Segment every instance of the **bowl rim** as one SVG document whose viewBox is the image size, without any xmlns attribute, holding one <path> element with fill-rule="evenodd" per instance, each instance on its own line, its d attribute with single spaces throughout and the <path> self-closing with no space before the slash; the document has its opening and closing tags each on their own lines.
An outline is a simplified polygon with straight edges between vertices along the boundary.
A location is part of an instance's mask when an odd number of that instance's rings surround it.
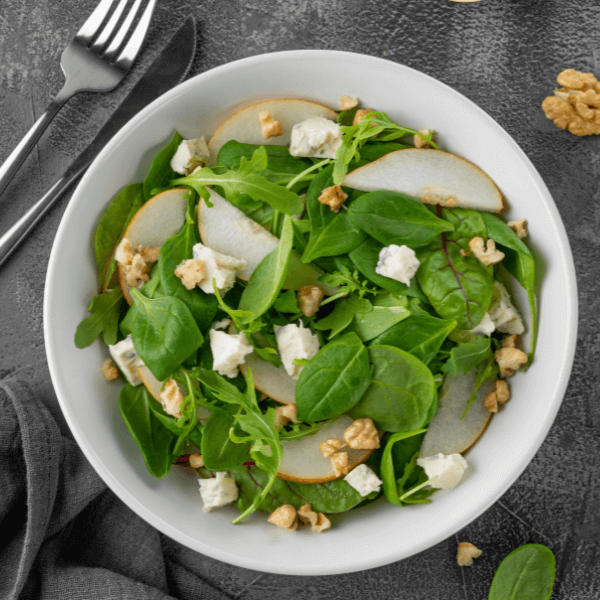
<svg viewBox="0 0 600 600">
<path fill-rule="evenodd" d="M 360 556 L 344 566 L 324 564 L 312 567 L 309 573 L 303 565 L 261 565 L 260 560 L 243 558 L 235 554 L 217 549 L 205 544 L 177 529 L 142 504 L 110 470 L 104 467 L 95 449 L 86 439 L 69 410 L 67 395 L 61 383 L 59 373 L 60 357 L 54 346 L 50 323 L 54 299 L 52 281 L 60 266 L 56 242 L 63 236 L 75 205 L 83 201 L 82 192 L 94 178 L 96 166 L 128 137 L 139 122 L 161 109 L 162 105 L 187 88 L 197 85 L 198 81 L 216 72 L 225 73 L 261 62 L 264 67 L 274 60 L 300 59 L 325 60 L 334 56 L 350 60 L 355 59 L 366 60 L 378 65 L 411 73 L 430 80 L 466 105 L 497 132 L 512 149 L 528 169 L 533 183 L 540 195 L 548 199 L 548 209 L 555 220 L 560 250 L 559 256 L 568 279 L 565 283 L 568 293 L 564 314 L 569 323 L 569 333 L 563 351 L 563 359 L 557 376 L 555 399 L 550 409 L 543 414 L 537 436 L 529 441 L 528 452 L 523 454 L 518 464 L 513 464 L 502 486 L 473 512 L 461 526 L 465 527 L 490 508 L 514 483 L 528 466 L 546 438 L 564 398 L 574 360 L 577 335 L 578 314 L 577 287 L 573 256 L 564 225 L 552 196 L 534 165 L 510 134 L 491 116 L 467 97 L 443 82 L 414 68 L 386 59 L 360 53 L 332 50 L 310 50 L 281 51 L 257 55 L 233 61 L 198 74 L 176 86 L 156 99 L 137 114 L 108 142 L 89 167 L 73 193 L 74 202 L 69 202 L 58 228 L 50 257 L 45 284 L 43 317 L 45 344 L 50 374 L 61 409 L 76 441 L 96 471 L 111 490 L 139 516 L 161 532 L 187 547 L 218 560 L 244 568 L 265 572 L 293 575 L 330 575 L 374 568 L 406 558 L 442 542 L 457 531 L 456 526 L 445 525 L 435 535 L 414 543 L 409 551 L 392 549 L 383 557 Z"/>
</svg>

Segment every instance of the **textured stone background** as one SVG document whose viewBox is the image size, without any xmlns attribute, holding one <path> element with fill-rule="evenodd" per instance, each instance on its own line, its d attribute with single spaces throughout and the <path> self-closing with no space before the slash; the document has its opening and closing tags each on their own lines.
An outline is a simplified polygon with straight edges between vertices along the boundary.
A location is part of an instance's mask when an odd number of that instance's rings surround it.
<svg viewBox="0 0 600 600">
<path fill-rule="evenodd" d="M 600 199 L 598 188 L 600 169 L 600 138 L 578 139 L 554 127 L 541 113 L 540 102 L 553 89 L 555 76 L 567 66 L 600 74 L 600 3 L 596 0 L 488 0 L 462 5 L 448 0 L 204 0 L 200 1 L 160 0 L 143 56 L 127 81 L 111 94 L 83 94 L 71 101 L 57 118 L 0 201 L 0 235 L 32 204 L 87 144 L 169 36 L 189 13 L 196 15 L 200 44 L 191 74 L 252 54 L 299 48 L 322 48 L 363 52 L 406 64 L 445 82 L 476 102 L 512 135 L 536 165 L 552 193 L 566 225 L 575 258 L 580 302 L 580 321 L 576 359 L 566 398 L 547 440 L 520 479 L 490 510 L 456 536 L 410 559 L 375 570 L 346 576 L 303 578 L 261 574 L 223 564 L 180 547 L 164 538 L 165 549 L 182 565 L 236 599 L 397 598 L 405 599 L 485 599 L 494 571 L 503 556 L 522 543 L 537 542 L 551 546 L 558 560 L 554 599 L 593 600 L 600 598 L 600 459 L 598 387 L 600 376 L 599 300 L 600 284 Z M 0 0 L 0 161 L 5 158 L 63 83 L 58 59 L 62 50 L 98 0 Z M 53 239 L 68 198 L 64 197 L 0 272 L 0 377 L 26 377 L 60 419 L 47 367 L 42 328 L 42 304 L 45 273 Z M 458 539 L 470 540 L 485 551 L 474 567 L 462 570 L 455 565 L 454 554 Z"/>
</svg>

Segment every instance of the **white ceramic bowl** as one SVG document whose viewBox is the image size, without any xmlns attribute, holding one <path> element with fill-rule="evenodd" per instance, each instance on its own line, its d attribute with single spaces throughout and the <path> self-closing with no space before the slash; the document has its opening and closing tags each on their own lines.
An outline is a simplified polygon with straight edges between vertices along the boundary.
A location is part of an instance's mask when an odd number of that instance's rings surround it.
<svg viewBox="0 0 600 600">
<path fill-rule="evenodd" d="M 257 56 L 221 66 L 181 84 L 143 110 L 113 138 L 86 173 L 67 208 L 54 243 L 46 283 L 44 313 L 46 346 L 52 379 L 64 414 L 77 441 L 100 476 L 133 511 L 176 541 L 219 560 L 255 570 L 298 575 L 325 575 L 373 568 L 415 554 L 454 534 L 492 505 L 522 473 L 542 443 L 554 419 L 564 395 L 573 360 L 577 326 L 575 270 L 566 233 L 553 200 L 535 168 L 511 137 L 479 107 L 449 87 L 411 68 L 368 56 L 332 51 L 294 51 Z M 186 139 L 212 133 L 219 122 L 241 104 L 272 97 L 304 97 L 338 108 L 340 94 L 358 95 L 364 105 L 386 111 L 395 120 L 413 127 L 436 129 L 441 147 L 473 161 L 486 171 L 500 187 L 511 207 L 508 217 L 529 219 L 531 243 L 542 277 L 538 352 L 533 366 L 512 380 L 513 399 L 494 419 L 486 434 L 468 455 L 473 472 L 455 491 L 438 496 L 432 504 L 400 509 L 383 501 L 333 518 L 333 529 L 322 535 L 285 531 L 268 524 L 262 513 L 237 526 L 230 525 L 235 508 L 203 514 L 195 476 L 178 467 L 160 481 L 148 474 L 137 448 L 121 420 L 118 408 L 118 383 L 107 384 L 98 370 L 108 351 L 98 342 L 84 351 L 76 349 L 72 340 L 78 322 L 87 315 L 85 308 L 96 291 L 96 272 L 92 247 L 93 231 L 108 201 L 126 184 L 142 180 L 153 156 L 177 128 Z"/>
</svg>

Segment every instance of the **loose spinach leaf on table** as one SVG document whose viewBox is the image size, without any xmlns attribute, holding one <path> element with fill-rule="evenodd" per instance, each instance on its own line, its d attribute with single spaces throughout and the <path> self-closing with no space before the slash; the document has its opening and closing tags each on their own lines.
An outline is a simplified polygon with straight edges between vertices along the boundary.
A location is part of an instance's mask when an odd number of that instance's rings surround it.
<svg viewBox="0 0 600 600">
<path fill-rule="evenodd" d="M 150 405 L 156 402 L 143 385 L 133 387 L 128 382 L 119 394 L 119 407 L 122 419 L 139 447 L 149 472 L 157 478 L 162 478 L 169 472 L 172 461 L 172 453 L 176 442 L 177 436 L 166 428 L 156 417 Z"/>
<path fill-rule="evenodd" d="M 145 364 L 159 381 L 166 379 L 189 356 L 202 345 L 203 337 L 190 311 L 183 301 L 174 297 L 165 297 L 150 299 L 144 296 L 134 287 L 129 290 L 134 301 L 121 325 L 123 333 L 131 333 L 133 342 L 137 352 Z"/>
<path fill-rule="evenodd" d="M 450 232 L 454 230 L 454 226 L 446 220 L 439 219 L 428 210 L 421 201 L 401 193 L 389 191 L 376 191 L 362 195 L 351 204 L 348 210 L 348 217 L 352 223 L 386 246 L 391 244 L 406 245 L 414 249 L 427 245 L 443 232 Z"/>
<path fill-rule="evenodd" d="M 215 471 L 226 471 L 240 466 L 246 461 L 250 459 L 250 442 L 236 443 L 230 439 L 229 432 L 235 424 L 235 418 L 224 411 L 223 413 L 213 413 L 208 419 L 203 430 L 201 452 L 206 468 Z"/>
<path fill-rule="evenodd" d="M 378 428 L 392 432 L 398 432 L 414 430 L 427 424 L 432 411 L 431 406 L 437 402 L 437 390 L 433 376 L 427 366 L 407 352 L 391 346 L 370 346 L 368 350 L 371 363 L 374 369 L 372 382 L 358 403 L 349 412 L 354 419 L 369 417 L 374 421 Z"/>
<path fill-rule="evenodd" d="M 465 374 L 493 355 L 491 338 L 484 336 L 477 336 L 473 342 L 466 342 L 457 344 L 450 352 L 448 359 L 444 364 L 442 368 L 442 372 L 453 375 Z"/>
<path fill-rule="evenodd" d="M 114 197 L 99 221 L 95 235 L 94 247 L 98 273 L 98 281 L 99 289 L 103 291 L 113 286 L 116 278 L 117 264 L 114 258 L 114 254 L 130 221 L 144 202 L 143 189 L 142 183 L 136 183 L 125 187 Z"/>
<path fill-rule="evenodd" d="M 512 552 L 502 561 L 493 579 L 488 598 L 490 600 L 550 600 L 555 580 L 555 557 L 551 550 L 545 546 L 537 544 L 528 544 L 518 548 Z"/>
<path fill-rule="evenodd" d="M 104 343 L 108 345 L 114 345 L 117 341 L 118 328 L 120 309 L 123 298 L 121 287 L 117 287 L 111 291 L 102 293 L 93 297 L 88 307 L 88 311 L 93 312 L 90 316 L 81 321 L 77 327 L 75 334 L 75 343 L 76 347 L 81 349 L 90 346 L 100 334 L 102 335 Z"/>
<path fill-rule="evenodd" d="M 425 314 L 411 314 L 409 317 L 391 327 L 378 336 L 371 340 L 370 345 L 384 345 L 393 346 L 410 353 L 427 365 L 434 359 L 448 335 L 456 327 L 456 321 L 439 319 Z"/>
<path fill-rule="evenodd" d="M 367 313 L 373 310 L 373 305 L 370 301 L 355 294 L 352 294 L 345 298 L 340 299 L 335 305 L 334 309 L 330 314 L 314 323 L 315 330 L 325 331 L 330 330 L 329 339 L 333 338 L 343 331 L 347 327 L 351 324 L 355 317 L 363 313 Z"/>
<path fill-rule="evenodd" d="M 332 174 L 333 167 L 330 166 L 319 172 L 309 185 L 306 196 L 306 206 L 310 220 L 310 234 L 307 246 L 302 256 L 302 261 L 306 263 L 320 257 L 333 256 L 347 253 L 359 244 L 366 238 L 366 234 L 353 224 L 348 217 L 347 211 L 341 210 L 336 213 L 330 207 L 319 202 L 318 198 L 323 190 L 333 185 Z"/>
<path fill-rule="evenodd" d="M 323 347 L 319 351 L 301 371 L 296 388 L 296 399 L 298 419 L 305 422 L 321 421 L 346 412 L 358 402 L 368 387 L 372 378 L 367 349 L 355 333 L 348 332 Z"/>
<path fill-rule="evenodd" d="M 372 302 L 372 310 L 367 312 L 357 313 L 354 319 L 352 328 L 362 341 L 366 342 L 376 337 L 394 325 L 409 317 L 411 313 L 408 307 L 408 301 L 405 296 L 397 295 L 390 293 L 386 293 L 377 296 Z"/>
<path fill-rule="evenodd" d="M 176 152 L 179 145 L 183 140 L 182 136 L 176 131 L 174 136 L 165 147 L 158 152 L 152 162 L 143 184 L 143 193 L 145 202 L 151 197 L 153 189 L 162 188 L 169 186 L 169 181 L 179 176 L 171 167 L 170 162 Z"/>
</svg>

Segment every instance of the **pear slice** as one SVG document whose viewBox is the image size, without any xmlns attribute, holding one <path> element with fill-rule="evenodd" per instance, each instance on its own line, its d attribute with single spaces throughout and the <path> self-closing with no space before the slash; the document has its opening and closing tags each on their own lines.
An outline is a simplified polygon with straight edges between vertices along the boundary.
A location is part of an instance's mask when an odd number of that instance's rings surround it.
<svg viewBox="0 0 600 600">
<path fill-rule="evenodd" d="M 138 210 L 129 224 L 123 237 L 128 239 L 133 249 L 139 243 L 148 248 L 160 247 L 169 238 L 179 232 L 184 225 L 188 190 L 178 188 L 160 193 L 149 200 Z M 131 306 L 132 300 L 129 292 L 130 286 L 126 283 L 125 269 L 119 264 L 119 278 L 124 297 Z"/>
<path fill-rule="evenodd" d="M 208 207 L 205 201 L 201 198 L 198 205 L 199 229 L 203 244 L 222 254 L 245 260 L 247 265 L 236 273 L 240 279 L 247 281 L 254 270 L 265 256 L 275 249 L 280 240 L 264 228 L 248 217 L 241 211 L 214 191 L 210 190 L 212 207 Z M 284 284 L 284 289 L 298 289 L 306 285 L 318 285 L 329 295 L 334 294 L 337 289 L 317 281 L 324 272 L 311 264 L 302 263 L 298 254 L 292 251 L 288 275 Z"/>
<path fill-rule="evenodd" d="M 440 150 L 411 148 L 392 152 L 351 172 L 346 176 L 342 185 L 358 190 L 367 191 L 387 190 L 403 193 L 418 199 L 427 204 L 438 204 L 442 206 L 466 208 L 497 213 L 503 209 L 503 201 L 501 193 L 491 178 L 476 165 L 460 157 Z"/>
<path fill-rule="evenodd" d="M 461 419 L 475 385 L 476 373 L 473 369 L 465 375 L 454 376 L 446 375 L 439 395 L 437 412 L 429 425 L 419 452 L 420 457 L 432 456 L 441 452 L 446 455 L 465 452 L 469 448 L 477 441 L 484 431 L 492 415 L 483 404 L 484 397 L 495 389 L 494 379 L 485 381 L 478 391 L 475 401 L 471 405 L 465 418 Z"/>
<path fill-rule="evenodd" d="M 293 126 L 311 117 L 322 117 L 336 121 L 337 113 L 326 106 L 314 102 L 301 99 L 273 99 L 254 103 L 237 111 L 221 124 L 211 138 L 208 144 L 211 157 L 211 164 L 215 164 L 219 151 L 224 144 L 231 140 L 236 140 L 241 143 L 260 145 L 289 145 L 291 140 L 291 133 Z M 263 135 L 259 114 L 264 111 L 268 111 L 275 120 L 279 122 L 283 130 L 283 134 L 266 140 Z"/>
<path fill-rule="evenodd" d="M 353 423 L 353 419 L 343 414 L 336 420 L 313 435 L 305 437 L 295 441 L 282 441 L 283 454 L 277 476 L 282 479 L 302 483 L 324 483 L 338 479 L 333 468 L 329 457 L 325 458 L 318 447 L 320 443 L 330 438 L 335 438 L 342 441 L 345 430 Z M 341 450 L 348 452 L 348 466 L 351 470 L 368 459 L 375 450 L 354 450 L 346 447 Z"/>
<path fill-rule="evenodd" d="M 240 370 L 245 377 L 249 367 L 252 371 L 256 389 L 272 399 L 283 404 L 295 403 L 295 395 L 296 381 L 287 372 L 283 366 L 277 367 L 254 354 L 246 355 L 246 363 L 239 366 Z"/>
</svg>

